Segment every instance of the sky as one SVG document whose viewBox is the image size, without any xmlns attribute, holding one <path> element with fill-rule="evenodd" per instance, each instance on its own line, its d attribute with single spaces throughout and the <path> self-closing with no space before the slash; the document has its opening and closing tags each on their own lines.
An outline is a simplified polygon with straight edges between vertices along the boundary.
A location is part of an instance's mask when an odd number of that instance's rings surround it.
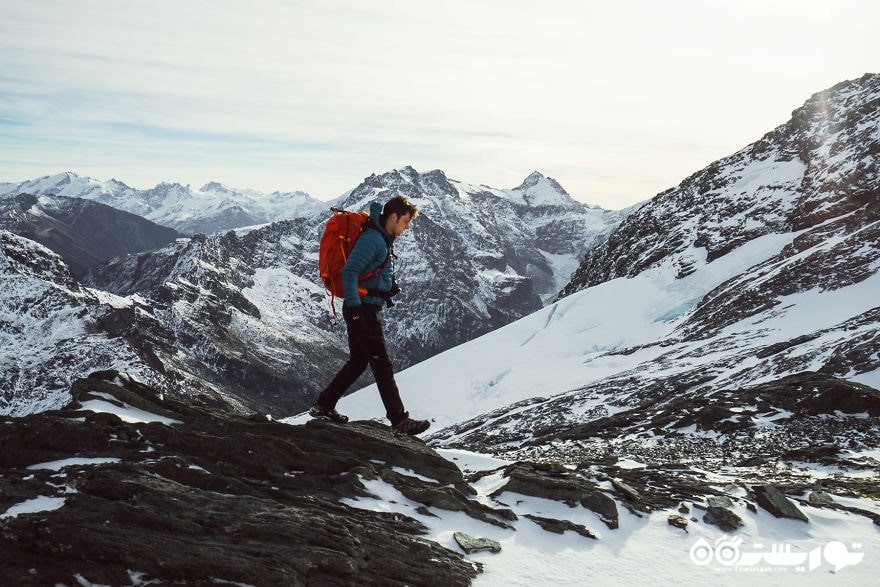
<svg viewBox="0 0 880 587">
<path fill-rule="evenodd" d="M 70 170 L 102 181 L 114 178 L 143 190 L 165 180 L 200 186 L 210 181 L 268 192 L 301 190 L 326 201 L 355 187 L 367 176 L 411 165 L 421 172 L 440 168 L 452 179 L 499 188 L 514 188 L 534 170 L 554 178 L 576 199 L 616 210 L 652 197 L 714 161 L 735 152 L 782 123 L 813 94 L 845 80 L 880 71 L 879 3 L 874 0 L 613 1 L 441 0 L 204 1 L 0 0 L 0 182 L 16 182 Z"/>
</svg>

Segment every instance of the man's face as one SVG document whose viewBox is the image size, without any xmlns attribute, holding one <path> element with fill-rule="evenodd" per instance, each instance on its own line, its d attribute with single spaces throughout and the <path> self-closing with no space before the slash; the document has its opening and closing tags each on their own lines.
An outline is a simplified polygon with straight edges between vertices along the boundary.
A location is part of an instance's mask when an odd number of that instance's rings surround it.
<svg viewBox="0 0 880 587">
<path fill-rule="evenodd" d="M 410 224 L 412 219 L 412 215 L 408 213 L 404 215 L 400 215 L 392 213 L 389 217 L 385 227 L 387 232 L 391 235 L 395 237 L 402 235 L 404 231 L 410 228 Z"/>
</svg>

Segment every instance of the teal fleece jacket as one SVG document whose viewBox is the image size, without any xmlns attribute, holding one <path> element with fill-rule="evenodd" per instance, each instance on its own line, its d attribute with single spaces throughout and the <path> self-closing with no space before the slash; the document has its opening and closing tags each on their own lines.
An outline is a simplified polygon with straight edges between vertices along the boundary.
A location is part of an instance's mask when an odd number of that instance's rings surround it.
<svg viewBox="0 0 880 587">
<path fill-rule="evenodd" d="M 368 303 L 383 307 L 385 302 L 383 298 L 372 296 L 359 296 L 358 287 L 385 292 L 390 291 L 394 277 L 393 256 L 378 274 L 359 283 L 358 278 L 378 268 L 387 258 L 394 239 L 380 224 L 380 217 L 383 207 L 380 202 L 376 201 L 370 204 L 370 214 L 375 227 L 365 229 L 357 239 L 341 272 L 345 304 L 350 307 L 358 306 L 362 303 Z"/>
</svg>

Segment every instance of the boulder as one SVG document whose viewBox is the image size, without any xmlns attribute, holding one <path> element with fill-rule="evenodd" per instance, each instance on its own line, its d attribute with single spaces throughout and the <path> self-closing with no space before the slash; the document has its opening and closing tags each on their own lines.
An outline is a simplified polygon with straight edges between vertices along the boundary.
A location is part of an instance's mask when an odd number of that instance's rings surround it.
<svg viewBox="0 0 880 587">
<path fill-rule="evenodd" d="M 812 504 L 830 505 L 835 503 L 831 495 L 825 492 L 819 491 L 812 491 L 808 497 L 808 502 Z"/>
<path fill-rule="evenodd" d="M 726 532 L 731 532 L 744 525 L 741 518 L 735 513 L 727 508 L 714 506 L 709 506 L 703 518 L 704 523 L 712 524 Z"/>
<path fill-rule="evenodd" d="M 800 520 L 805 522 L 809 521 L 807 517 L 794 503 L 787 499 L 780 489 L 772 485 L 757 485 L 752 488 L 755 494 L 757 503 L 763 508 L 778 518 L 786 518 Z"/>
<path fill-rule="evenodd" d="M 733 507 L 733 502 L 729 497 L 723 496 L 710 496 L 706 498 L 706 502 L 708 507 L 712 507 L 729 508 Z"/>
<path fill-rule="evenodd" d="M 616 502 L 604 493 L 598 490 L 587 490 L 583 492 L 579 503 L 584 507 L 596 513 L 609 529 L 615 529 L 619 527 L 619 514 L 617 508 Z"/>
<path fill-rule="evenodd" d="M 531 520 L 547 531 L 558 534 L 562 534 L 567 531 L 573 531 L 587 538 L 595 539 L 599 538 L 593 532 L 584 526 L 567 520 L 561 520 L 526 514 L 525 517 Z"/>
<path fill-rule="evenodd" d="M 668 524 L 675 527 L 686 530 L 688 524 L 688 520 L 683 516 L 679 514 L 670 514 L 667 519 Z"/>
<path fill-rule="evenodd" d="M 500 543 L 492 539 L 479 537 L 474 537 L 461 532 L 454 532 L 454 539 L 467 554 L 471 554 L 476 552 L 487 551 L 497 553 L 501 551 L 501 547 Z"/>
</svg>

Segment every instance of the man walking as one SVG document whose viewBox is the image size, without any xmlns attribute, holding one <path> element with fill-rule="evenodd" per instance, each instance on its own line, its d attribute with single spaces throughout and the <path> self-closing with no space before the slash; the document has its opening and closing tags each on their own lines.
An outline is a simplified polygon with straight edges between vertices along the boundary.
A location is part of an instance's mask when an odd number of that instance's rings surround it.
<svg viewBox="0 0 880 587">
<path fill-rule="evenodd" d="M 401 194 L 387 201 L 384 207 L 378 202 L 372 202 L 370 209 L 370 220 L 356 241 L 342 270 L 342 281 L 344 294 L 343 315 L 347 328 L 350 357 L 319 397 L 309 412 L 311 416 L 343 423 L 348 421 L 348 417 L 337 412 L 335 407 L 340 398 L 370 365 L 389 420 L 395 433 L 414 435 L 426 431 L 430 425 L 428 421 L 410 418 L 402 403 L 385 342 L 380 314 L 383 304 L 391 305 L 390 298 L 400 292 L 394 277 L 392 246 L 395 239 L 406 231 L 418 214 L 418 209 Z M 361 277 L 378 270 L 377 274 L 361 281 Z"/>
</svg>

